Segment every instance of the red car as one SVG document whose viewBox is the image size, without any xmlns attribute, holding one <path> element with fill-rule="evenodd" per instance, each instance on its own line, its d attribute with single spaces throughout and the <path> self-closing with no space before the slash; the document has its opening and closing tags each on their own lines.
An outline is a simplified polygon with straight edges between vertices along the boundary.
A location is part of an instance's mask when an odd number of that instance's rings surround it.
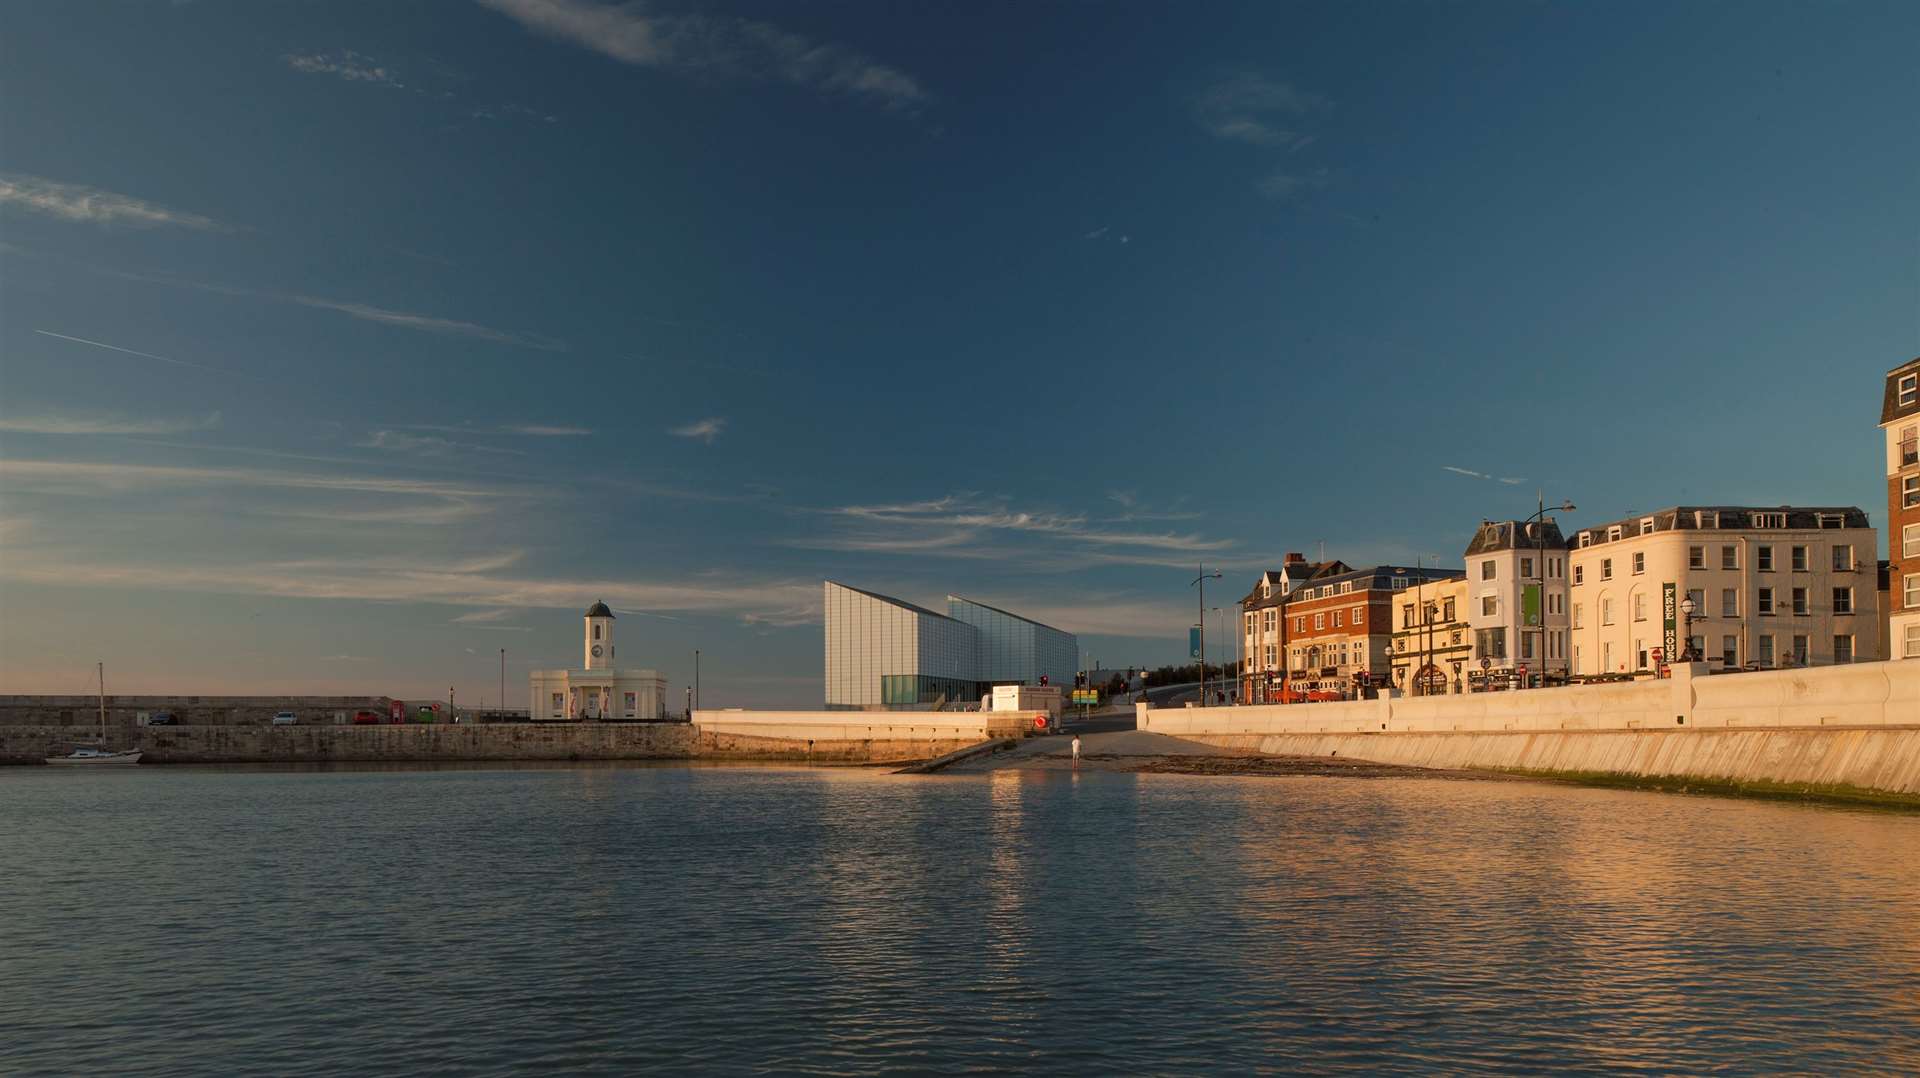
<svg viewBox="0 0 1920 1078">
<path fill-rule="evenodd" d="M 384 718 L 376 712 L 368 710 L 360 710 L 355 712 L 352 721 L 353 725 L 369 725 L 380 724 Z"/>
</svg>

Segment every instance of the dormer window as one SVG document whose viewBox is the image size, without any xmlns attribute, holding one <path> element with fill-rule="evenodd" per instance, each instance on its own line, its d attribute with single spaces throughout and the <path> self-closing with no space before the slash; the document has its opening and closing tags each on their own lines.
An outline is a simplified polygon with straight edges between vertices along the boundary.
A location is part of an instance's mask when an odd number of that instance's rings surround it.
<svg viewBox="0 0 1920 1078">
<path fill-rule="evenodd" d="M 1897 407 L 1904 408 L 1920 403 L 1920 373 L 1902 375 L 1897 382 Z"/>
<path fill-rule="evenodd" d="M 1579 532 L 1578 541 L 1579 547 L 1584 548 L 1590 547 L 1592 543 L 1592 533 L 1585 531 Z"/>
<path fill-rule="evenodd" d="M 1782 529 L 1786 527 L 1786 514 L 1779 512 L 1761 512 L 1754 514 L 1754 527 L 1760 529 Z"/>
<path fill-rule="evenodd" d="M 1653 517 L 1642 518 L 1641 525 L 1640 534 L 1645 535 L 1652 534 L 1655 529 L 1655 522 Z"/>
<path fill-rule="evenodd" d="M 1609 527 L 1608 532 L 1608 542 L 1618 541 L 1622 535 L 1622 527 L 1617 525 Z"/>
</svg>

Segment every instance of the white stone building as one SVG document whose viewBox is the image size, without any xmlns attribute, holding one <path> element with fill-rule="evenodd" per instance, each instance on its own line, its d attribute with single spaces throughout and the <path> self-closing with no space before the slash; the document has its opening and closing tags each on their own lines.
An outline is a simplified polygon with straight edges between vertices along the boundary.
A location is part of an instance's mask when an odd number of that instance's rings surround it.
<svg viewBox="0 0 1920 1078">
<path fill-rule="evenodd" d="M 583 669 L 534 670 L 530 674 L 530 718 L 535 721 L 619 720 L 654 721 L 666 719 L 666 679 L 653 669 L 618 669 L 614 631 L 615 616 L 603 602 L 596 602 L 583 617 Z"/>
<path fill-rule="evenodd" d="M 1718 668 L 1805 666 L 1874 660 L 1880 656 L 1876 532 L 1858 507 L 1718 507 L 1678 507 L 1581 530 L 1569 544 L 1572 660 L 1575 675 L 1616 674 L 1652 670 L 1689 649 Z M 1690 633 L 1682 604 L 1690 598 L 1695 611 Z"/>
<path fill-rule="evenodd" d="M 1554 517 L 1549 516 L 1540 521 L 1484 521 L 1464 553 L 1470 592 L 1467 614 L 1473 633 L 1474 674 L 1519 683 L 1520 677 L 1535 682 L 1543 672 L 1550 680 L 1563 680 L 1570 670 L 1567 545 Z M 1485 671 L 1479 669 L 1481 658 L 1487 659 Z"/>
</svg>

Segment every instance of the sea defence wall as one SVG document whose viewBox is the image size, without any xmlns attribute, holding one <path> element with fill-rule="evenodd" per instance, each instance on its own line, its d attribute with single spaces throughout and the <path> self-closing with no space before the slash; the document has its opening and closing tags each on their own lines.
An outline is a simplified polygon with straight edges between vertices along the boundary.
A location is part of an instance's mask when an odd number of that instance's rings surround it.
<svg viewBox="0 0 1920 1078">
<path fill-rule="evenodd" d="M 280 727 L 226 723 L 149 727 L 109 721 L 109 746 L 143 750 L 143 763 L 315 763 L 620 760 L 777 761 L 831 764 L 900 763 L 932 758 L 981 742 L 1032 717 L 1025 714 L 901 712 L 769 712 L 699 711 L 695 723 L 552 723 L 337 725 L 330 722 Z M 96 729 L 80 723 L 35 725 L 0 725 L 0 762 L 32 763 L 93 741 Z"/>
<path fill-rule="evenodd" d="M 1139 728 L 1232 748 L 1277 755 L 1342 756 L 1421 767 L 1491 769 L 1656 779 L 1698 779 L 1737 784 L 1844 787 L 1920 795 L 1920 663 L 1908 661 L 1710 676 L 1700 667 L 1677 667 L 1670 679 L 1541 690 L 1301 705 L 1137 710 Z"/>
</svg>

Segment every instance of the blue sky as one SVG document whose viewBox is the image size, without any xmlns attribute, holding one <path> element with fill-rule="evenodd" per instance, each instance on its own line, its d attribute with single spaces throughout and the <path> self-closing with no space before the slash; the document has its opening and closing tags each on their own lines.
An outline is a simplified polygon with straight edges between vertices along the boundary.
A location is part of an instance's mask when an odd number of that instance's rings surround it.
<svg viewBox="0 0 1920 1078">
<path fill-rule="evenodd" d="M 1366 562 L 1436 555 L 1454 565 L 1478 520 L 1529 512 L 1536 488 L 1579 504 L 1573 525 L 1680 502 L 1857 504 L 1883 519 L 1876 412 L 1883 371 L 1920 352 L 1920 9 L 1909 4 L 829 5 L 498 0 L 392 5 L 9 3 L 0 54 L 0 691 L 84 691 L 100 657 L 119 691 L 334 691 L 494 698 L 500 647 L 516 702 L 528 668 L 578 662 L 578 613 L 598 598 L 621 610 L 622 657 L 666 671 L 676 699 L 700 647 L 709 703 L 814 703 L 820 698 L 819 581 L 825 576 L 937 606 L 950 590 L 1061 625 L 1107 665 L 1180 659 L 1196 562 L 1226 568 L 1225 601 L 1288 549 Z"/>
</svg>

